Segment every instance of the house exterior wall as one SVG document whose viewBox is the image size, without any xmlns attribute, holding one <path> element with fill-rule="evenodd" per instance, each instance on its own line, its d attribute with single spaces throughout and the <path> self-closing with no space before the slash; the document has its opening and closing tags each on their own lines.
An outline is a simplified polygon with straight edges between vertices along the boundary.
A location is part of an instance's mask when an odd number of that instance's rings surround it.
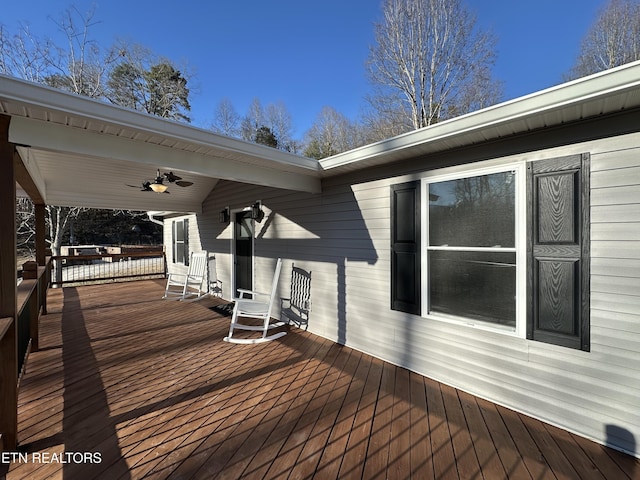
<svg viewBox="0 0 640 480">
<path fill-rule="evenodd" d="M 203 214 L 192 217 L 190 244 L 215 253 L 218 276 L 223 282 L 223 296 L 231 299 L 232 225 L 219 223 L 218 214 L 225 206 L 239 210 L 260 198 L 266 214 L 262 222 L 256 224 L 255 255 L 255 287 L 259 289 L 269 285 L 276 257 L 285 259 L 279 288 L 281 297 L 287 297 L 291 262 L 311 272 L 312 309 L 308 329 L 312 332 L 584 436 L 639 456 L 640 450 L 640 202 L 640 133 L 481 159 L 486 166 L 533 161 L 589 152 L 591 156 L 591 348 L 588 352 L 531 341 L 521 337 L 390 310 L 390 185 L 420 179 L 437 164 L 439 172 L 464 171 L 468 166 L 457 164 L 480 160 L 464 152 L 456 162 L 421 159 L 398 172 L 394 167 L 380 168 L 366 174 L 349 174 L 324 180 L 322 194 L 306 194 L 221 181 L 203 204 Z"/>
</svg>

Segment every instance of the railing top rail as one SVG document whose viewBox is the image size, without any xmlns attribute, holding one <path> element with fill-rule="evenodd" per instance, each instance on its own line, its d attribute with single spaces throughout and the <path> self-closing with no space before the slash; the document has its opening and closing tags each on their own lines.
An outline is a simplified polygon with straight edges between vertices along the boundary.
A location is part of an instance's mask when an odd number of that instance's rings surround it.
<svg viewBox="0 0 640 480">
<path fill-rule="evenodd" d="M 38 279 L 31 279 L 27 280 L 23 280 L 17 287 L 17 309 L 19 315 L 21 313 L 33 292 L 37 287 L 38 283 Z"/>
<path fill-rule="evenodd" d="M 137 252 L 119 253 L 112 253 L 72 255 L 61 255 L 50 257 L 54 260 L 74 259 L 81 260 L 90 260 L 104 258 L 125 258 L 148 257 L 163 257 L 166 253 L 155 251 L 135 251 Z"/>
<path fill-rule="evenodd" d="M 0 318 L 0 339 L 2 339 L 11 325 L 14 320 L 12 317 L 3 317 L 5 318 Z"/>
<path fill-rule="evenodd" d="M 36 278 L 25 279 L 24 277 L 17 287 L 16 294 L 17 292 L 17 311 L 19 315 L 24 308 L 33 292 L 37 287 L 38 283 L 43 276 L 47 274 L 47 270 L 51 261 L 50 257 L 47 257 L 47 264 L 43 266 L 37 266 L 36 270 Z"/>
<path fill-rule="evenodd" d="M 99 253 L 87 255 L 58 256 L 52 257 L 54 266 L 51 278 L 51 284 L 57 286 L 73 284 L 105 283 L 115 281 L 128 281 L 138 278 L 157 278 L 166 276 L 166 255 L 164 251 L 143 249 L 139 251 L 122 253 Z"/>
</svg>

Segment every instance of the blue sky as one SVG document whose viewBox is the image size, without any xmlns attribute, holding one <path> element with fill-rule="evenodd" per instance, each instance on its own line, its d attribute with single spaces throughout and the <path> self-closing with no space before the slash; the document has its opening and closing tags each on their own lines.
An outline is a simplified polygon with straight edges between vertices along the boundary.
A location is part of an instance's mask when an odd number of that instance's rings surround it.
<svg viewBox="0 0 640 480">
<path fill-rule="evenodd" d="M 92 30 L 97 40 L 105 47 L 118 37 L 141 44 L 179 64 L 187 63 L 196 76 L 191 83 L 192 124 L 205 128 L 210 125 L 215 107 L 222 98 L 228 97 L 241 116 L 255 97 L 264 105 L 282 101 L 291 113 L 298 138 L 313 124 L 323 105 L 329 105 L 353 120 L 357 118 L 369 88 L 365 73 L 364 64 L 373 41 L 373 23 L 380 20 L 380 0 L 327 0 L 308 2 L 299 0 L 243 1 L 226 0 L 166 2 L 155 0 L 78 0 L 72 3 L 85 12 L 95 3 L 97 24 Z M 562 76 L 571 66 L 577 54 L 581 40 L 606 0 L 463 0 L 476 15 L 480 26 L 493 32 L 498 38 L 495 77 L 504 82 L 506 100 L 528 94 L 560 83 Z M 40 36 L 56 36 L 56 26 L 49 17 L 57 18 L 70 3 L 47 0 L 23 0 L 4 3 L 0 22 L 10 31 L 15 31 L 19 22 L 30 24 L 31 31 Z"/>
</svg>

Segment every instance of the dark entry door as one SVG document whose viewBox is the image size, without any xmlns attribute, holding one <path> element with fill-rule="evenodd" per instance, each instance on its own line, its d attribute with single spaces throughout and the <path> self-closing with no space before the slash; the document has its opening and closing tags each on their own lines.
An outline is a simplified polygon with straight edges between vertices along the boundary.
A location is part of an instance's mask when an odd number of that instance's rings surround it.
<svg viewBox="0 0 640 480">
<path fill-rule="evenodd" d="M 237 293 L 238 288 L 251 290 L 253 287 L 252 261 L 253 245 L 253 223 L 251 217 L 251 211 L 239 212 L 235 215 L 234 230 L 235 251 L 234 266 L 235 269 L 234 274 L 235 284 L 234 293 Z"/>
</svg>

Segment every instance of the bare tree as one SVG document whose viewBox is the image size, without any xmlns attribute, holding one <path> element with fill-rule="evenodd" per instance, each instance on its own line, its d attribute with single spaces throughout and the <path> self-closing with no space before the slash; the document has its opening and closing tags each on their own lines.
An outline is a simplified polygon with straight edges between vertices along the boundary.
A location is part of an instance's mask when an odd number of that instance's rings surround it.
<svg viewBox="0 0 640 480">
<path fill-rule="evenodd" d="M 104 98 L 107 73 L 123 55 L 117 46 L 109 49 L 103 54 L 101 49 L 90 35 L 91 28 L 95 25 L 93 8 L 86 14 L 81 13 L 73 6 L 64 12 L 56 25 L 66 37 L 66 44 L 62 46 L 55 45 L 51 40 L 43 40 L 31 34 L 29 28 L 22 26 L 13 34 L 9 33 L 5 27 L 0 26 L 0 72 L 31 81 L 45 84 L 81 95 L 97 98 Z M 69 225 L 78 214 L 87 209 L 50 206 L 46 206 L 49 233 L 48 239 L 53 254 L 58 255 L 66 231 Z M 18 233 L 21 248 L 29 250 L 34 230 L 34 211 L 32 203 L 26 199 L 19 199 L 17 207 L 18 215 Z M 154 79 L 173 76 L 176 72 L 162 70 L 154 72 Z M 159 102 L 159 107 L 166 108 L 165 104 Z"/>
<path fill-rule="evenodd" d="M 17 249 L 23 255 L 31 257 L 35 257 L 35 212 L 33 203 L 28 197 L 16 197 L 16 229 Z"/>
<path fill-rule="evenodd" d="M 363 144 L 367 144 L 396 136 L 413 129 L 408 122 L 409 117 L 407 113 L 399 108 L 397 102 L 391 102 L 391 97 L 378 95 L 378 96 L 368 98 L 370 105 L 365 110 L 362 117 L 361 135 L 363 136 Z"/>
<path fill-rule="evenodd" d="M 5 26 L 0 25 L 0 73 L 24 79 L 38 83 L 44 83 L 44 79 L 49 74 L 51 42 L 39 39 L 32 34 L 28 26 L 21 25 L 15 33 L 10 33 Z"/>
<path fill-rule="evenodd" d="M 293 127 L 292 118 L 290 113 L 283 102 L 279 101 L 279 102 L 267 105 L 265 109 L 265 124 L 273 133 L 278 140 L 278 148 L 282 150 L 290 151 L 294 150 L 293 143 Z"/>
<path fill-rule="evenodd" d="M 566 80 L 575 79 L 628 63 L 633 61 L 640 60 L 640 3 L 636 0 L 610 0 L 600 12 L 597 18 L 584 38 L 581 45 L 581 49 L 575 64 L 565 76 Z"/>
<path fill-rule="evenodd" d="M 212 130 L 219 133 L 232 137 L 240 137 L 240 117 L 229 98 L 223 98 L 218 104 L 214 113 L 214 119 L 212 123 Z"/>
<path fill-rule="evenodd" d="M 241 122 L 241 138 L 246 141 L 255 141 L 256 135 L 259 128 L 265 125 L 265 117 L 262 105 L 258 98 L 254 98 L 248 109 L 247 113 L 243 118 Z"/>
<path fill-rule="evenodd" d="M 67 47 L 58 47 L 50 40 L 42 40 L 31 34 L 29 28 L 23 26 L 13 35 L 9 34 L 5 28 L 0 29 L 0 67 L 3 73 L 39 83 L 43 83 L 78 94 L 99 98 L 102 94 L 103 76 L 109 62 L 108 58 L 100 56 L 100 50 L 88 34 L 93 23 L 93 9 L 84 16 L 74 7 L 65 11 L 57 25 L 60 30 L 66 35 Z M 65 230 L 69 222 L 81 209 L 75 209 L 47 206 L 47 221 L 49 229 L 49 242 L 54 255 L 59 254 L 59 250 Z M 34 230 L 33 217 L 33 204 L 25 199 L 19 199 L 17 207 L 19 220 L 17 234 L 21 239 L 21 248 L 29 248 Z"/>
<path fill-rule="evenodd" d="M 49 236 L 50 246 L 53 256 L 60 255 L 60 248 L 62 245 L 64 235 L 71 222 L 83 211 L 87 210 L 86 208 L 74 207 L 60 207 L 47 205 L 46 208 L 48 218 Z"/>
<path fill-rule="evenodd" d="M 66 232 L 69 225 L 80 213 L 89 210 L 85 208 L 46 206 L 46 223 L 49 231 L 48 240 L 53 255 L 60 255 L 60 249 Z M 31 255 L 35 255 L 35 214 L 33 201 L 26 197 L 18 197 L 16 200 L 17 247 L 21 252 Z"/>
<path fill-rule="evenodd" d="M 475 16 L 463 6 L 460 0 L 383 0 L 383 21 L 375 26 L 376 45 L 371 49 L 367 65 L 367 72 L 377 91 L 368 99 L 378 115 L 389 120 L 385 124 L 402 121 L 401 130 L 417 129 L 468 111 L 472 108 L 484 107 L 497 102 L 501 95 L 501 89 L 487 74 L 495 59 L 493 36 L 477 29 Z"/>
<path fill-rule="evenodd" d="M 293 128 L 290 114 L 283 102 L 268 105 L 264 108 L 258 98 L 254 98 L 248 109 L 247 114 L 242 118 L 240 128 L 240 136 L 243 140 L 268 145 L 279 149 L 293 152 L 297 150 L 298 146 L 292 137 L 292 132 Z"/>
<path fill-rule="evenodd" d="M 331 107 L 325 105 L 322 109 L 313 125 L 305 134 L 306 146 L 304 153 L 307 157 L 319 159 L 323 158 L 347 151 L 363 144 L 360 139 L 360 134 L 359 127 L 342 114 Z"/>
<path fill-rule="evenodd" d="M 55 22 L 59 30 L 65 35 L 67 42 L 65 46 L 51 48 L 47 57 L 51 73 L 45 79 L 45 83 L 51 86 L 77 94 L 94 98 L 103 98 L 107 73 L 117 59 L 117 55 L 113 49 L 109 49 L 104 53 L 99 44 L 90 36 L 91 28 L 99 22 L 94 21 L 95 6 L 84 14 L 72 6 L 61 15 L 60 19 Z"/>
</svg>

